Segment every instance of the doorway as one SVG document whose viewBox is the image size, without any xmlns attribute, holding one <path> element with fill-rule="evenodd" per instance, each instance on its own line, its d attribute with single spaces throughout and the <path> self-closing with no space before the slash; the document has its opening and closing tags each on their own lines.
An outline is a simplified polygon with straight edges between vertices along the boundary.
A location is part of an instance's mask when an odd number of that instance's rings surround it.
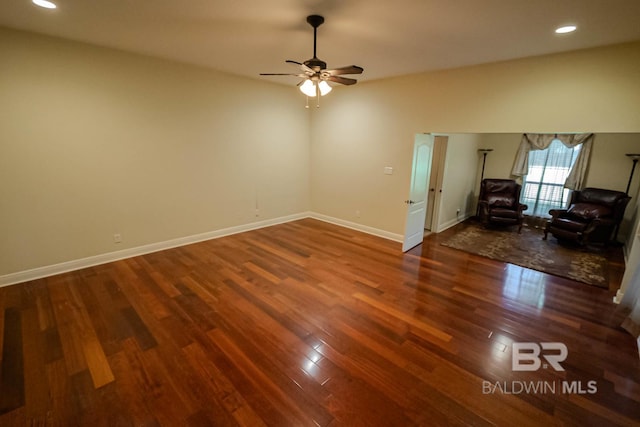
<svg viewBox="0 0 640 427">
<path fill-rule="evenodd" d="M 445 158 L 448 141 L 448 136 L 444 135 L 435 135 L 434 140 L 434 148 L 432 160 L 427 201 L 427 210 L 424 228 L 426 232 L 437 232 L 439 207 L 440 207 L 442 191 L 442 184 L 444 173 Z"/>
</svg>

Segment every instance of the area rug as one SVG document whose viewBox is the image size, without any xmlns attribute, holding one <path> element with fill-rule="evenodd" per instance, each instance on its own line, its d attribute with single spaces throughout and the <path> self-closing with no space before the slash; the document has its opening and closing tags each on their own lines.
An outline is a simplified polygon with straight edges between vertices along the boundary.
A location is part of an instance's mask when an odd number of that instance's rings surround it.
<svg viewBox="0 0 640 427">
<path fill-rule="evenodd" d="M 551 236 L 546 241 L 542 240 L 543 234 L 541 230 L 523 227 L 521 234 L 517 234 L 517 229 L 513 227 L 495 229 L 489 228 L 485 229 L 482 225 L 475 222 L 463 224 L 457 233 L 441 243 L 445 246 L 497 260 L 555 275 L 603 288 L 608 289 L 608 260 L 604 254 L 584 250 L 578 247 L 561 244 Z"/>
</svg>

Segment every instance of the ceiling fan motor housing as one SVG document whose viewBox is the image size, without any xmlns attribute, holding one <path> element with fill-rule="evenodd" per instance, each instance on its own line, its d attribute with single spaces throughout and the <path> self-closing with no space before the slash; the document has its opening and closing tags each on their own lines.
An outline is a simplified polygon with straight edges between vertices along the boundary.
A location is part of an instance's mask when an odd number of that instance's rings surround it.
<svg viewBox="0 0 640 427">
<path fill-rule="evenodd" d="M 317 72 L 326 69 L 327 65 L 326 62 L 323 61 L 317 58 L 313 58 L 306 61 L 304 61 L 304 65 L 308 67 Z"/>
</svg>

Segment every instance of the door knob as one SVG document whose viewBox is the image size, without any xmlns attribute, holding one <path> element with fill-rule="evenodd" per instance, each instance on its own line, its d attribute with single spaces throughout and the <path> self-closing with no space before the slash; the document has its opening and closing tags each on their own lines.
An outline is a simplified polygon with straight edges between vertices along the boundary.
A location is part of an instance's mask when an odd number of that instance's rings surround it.
<svg viewBox="0 0 640 427">
<path fill-rule="evenodd" d="M 435 188 L 429 188 L 431 189 L 428 191 L 433 192 L 435 191 Z"/>
<path fill-rule="evenodd" d="M 410 200 L 406 200 L 403 202 L 410 205 L 415 203 L 414 201 Z"/>
</svg>

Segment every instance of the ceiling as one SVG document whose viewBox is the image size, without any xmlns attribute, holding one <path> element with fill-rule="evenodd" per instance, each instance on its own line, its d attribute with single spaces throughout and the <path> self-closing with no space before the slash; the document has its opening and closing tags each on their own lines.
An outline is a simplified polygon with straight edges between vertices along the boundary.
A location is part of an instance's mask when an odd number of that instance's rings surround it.
<svg viewBox="0 0 640 427">
<path fill-rule="evenodd" d="M 286 58 L 303 62 L 313 56 L 313 29 L 305 22 L 308 14 L 322 14 L 327 21 L 318 29 L 317 55 L 332 68 L 354 64 L 365 68 L 360 81 L 511 59 L 618 43 L 640 39 L 640 0 L 268 0 L 54 0 L 59 7 L 53 11 L 33 6 L 30 0 L 10 0 L 2 5 L 0 25 L 199 65 L 235 74 L 294 85 L 298 80 L 294 77 L 259 77 L 260 72 L 296 72 L 293 66 L 285 63 Z M 558 35 L 552 30 L 566 23 L 578 24 L 578 30 L 572 34 Z"/>
</svg>

